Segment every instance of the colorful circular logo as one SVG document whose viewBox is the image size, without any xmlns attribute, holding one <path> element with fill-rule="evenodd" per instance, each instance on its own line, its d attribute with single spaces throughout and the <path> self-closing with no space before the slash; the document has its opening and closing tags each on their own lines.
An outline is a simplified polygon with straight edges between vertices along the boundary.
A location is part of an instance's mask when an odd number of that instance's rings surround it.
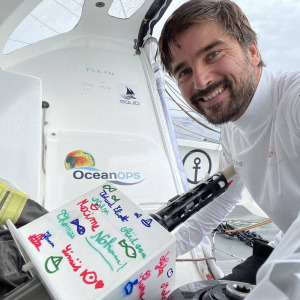
<svg viewBox="0 0 300 300">
<path fill-rule="evenodd" d="M 95 161 L 92 155 L 88 153 L 81 150 L 76 150 L 74 151 L 73 151 L 66 156 L 64 164 L 66 169 L 69 170 L 74 168 L 89 167 L 95 167 Z"/>
</svg>

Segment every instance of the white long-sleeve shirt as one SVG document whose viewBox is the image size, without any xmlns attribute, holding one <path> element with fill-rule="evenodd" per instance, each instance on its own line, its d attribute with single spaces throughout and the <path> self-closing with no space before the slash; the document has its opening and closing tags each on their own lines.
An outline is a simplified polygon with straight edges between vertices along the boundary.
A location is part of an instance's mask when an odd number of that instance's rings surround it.
<svg viewBox="0 0 300 300">
<path fill-rule="evenodd" d="M 275 74 L 264 68 L 255 94 L 246 111 L 237 121 L 228 123 L 222 126 L 222 146 L 223 152 L 220 158 L 220 169 L 233 161 L 237 175 L 233 178 L 233 182 L 226 192 L 220 196 L 185 222 L 175 234 L 177 242 L 177 254 L 181 255 L 198 245 L 204 235 L 209 234 L 232 210 L 240 200 L 245 185 L 256 202 L 282 231 L 286 232 L 299 213 L 300 207 L 300 72 L 295 72 Z"/>
<path fill-rule="evenodd" d="M 299 277 L 300 271 L 300 239 L 299 237 L 300 213 L 295 221 L 294 221 L 285 234 L 283 238 L 267 260 L 258 271 L 257 276 L 257 285 L 253 291 L 245 298 L 248 300 L 256 300 L 260 299 L 267 300 L 298 300 L 300 293 L 300 281 Z"/>
</svg>

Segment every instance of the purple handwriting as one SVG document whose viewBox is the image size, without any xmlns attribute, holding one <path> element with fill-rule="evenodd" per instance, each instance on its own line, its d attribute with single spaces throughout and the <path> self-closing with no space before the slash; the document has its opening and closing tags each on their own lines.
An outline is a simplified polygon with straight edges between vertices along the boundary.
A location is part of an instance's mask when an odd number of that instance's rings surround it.
<svg viewBox="0 0 300 300">
<path fill-rule="evenodd" d="M 118 207 L 114 208 L 113 210 L 116 216 L 123 222 L 130 221 L 128 220 L 129 216 L 128 215 L 122 216 L 121 213 L 123 210 L 121 206 L 119 204 Z"/>
<path fill-rule="evenodd" d="M 152 224 L 153 219 L 146 219 L 148 220 L 142 219 L 141 221 L 143 225 L 147 227 L 151 227 L 151 222 Z"/>
<path fill-rule="evenodd" d="M 168 278 L 172 277 L 172 276 L 174 272 L 172 268 L 170 268 L 167 272 L 167 274 Z"/>
<path fill-rule="evenodd" d="M 35 246 L 38 251 L 40 251 L 40 249 L 39 249 L 42 245 L 42 240 L 46 240 L 53 248 L 55 245 L 53 243 L 49 238 L 52 236 L 50 232 L 48 230 L 47 232 L 43 234 L 44 233 L 38 234 L 33 234 L 28 237 L 28 240 Z"/>
<path fill-rule="evenodd" d="M 49 240 L 51 239 L 48 239 L 52 236 L 50 232 L 48 230 L 43 236 L 41 239 L 42 240 L 46 240 L 53 248 L 55 246 L 53 242 Z"/>
<path fill-rule="evenodd" d="M 79 223 L 79 219 L 77 219 L 79 218 L 75 219 L 69 223 L 75 225 L 77 228 L 77 232 L 79 235 L 83 235 L 85 232 L 85 227 L 80 225 Z"/>
<path fill-rule="evenodd" d="M 126 285 L 124 289 L 126 294 L 126 295 L 130 295 L 132 293 L 134 285 L 137 285 L 138 283 L 138 279 L 136 279 L 136 280 L 132 282 L 130 280 Z"/>
<path fill-rule="evenodd" d="M 112 187 L 109 185 L 104 185 L 103 188 L 102 192 L 99 193 L 100 197 L 101 197 L 105 200 L 104 201 L 108 206 L 109 207 L 114 209 L 113 210 L 113 211 L 118 218 L 123 222 L 125 222 L 129 221 L 129 216 L 127 215 L 122 215 L 123 209 L 120 204 L 118 206 L 113 208 L 113 206 L 117 203 L 116 202 L 120 201 L 122 199 L 117 198 L 117 196 L 115 195 L 111 195 L 108 193 L 112 193 L 116 191 L 117 189 Z"/>
<path fill-rule="evenodd" d="M 100 193 L 99 194 L 104 200 L 105 204 L 106 203 L 111 209 L 112 207 L 115 203 L 116 202 L 111 202 L 107 199 L 109 199 L 109 195 L 105 190 L 104 188 L 103 191 Z"/>
</svg>

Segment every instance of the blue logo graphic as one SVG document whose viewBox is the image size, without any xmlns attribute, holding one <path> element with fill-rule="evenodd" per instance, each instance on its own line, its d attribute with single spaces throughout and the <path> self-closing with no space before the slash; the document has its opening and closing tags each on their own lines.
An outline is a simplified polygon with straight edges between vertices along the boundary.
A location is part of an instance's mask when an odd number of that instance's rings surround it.
<svg viewBox="0 0 300 300">
<path fill-rule="evenodd" d="M 94 166 L 96 166 L 94 157 L 86 151 L 76 150 L 69 153 L 66 157 L 64 162 L 66 170 L 73 170 L 73 178 L 77 180 L 85 180 L 83 179 L 92 180 L 97 180 L 101 179 L 119 185 L 134 185 L 140 183 L 145 179 L 141 179 L 141 175 L 140 172 L 134 171 L 128 171 L 126 170 L 110 172 L 102 171 Z"/>
</svg>

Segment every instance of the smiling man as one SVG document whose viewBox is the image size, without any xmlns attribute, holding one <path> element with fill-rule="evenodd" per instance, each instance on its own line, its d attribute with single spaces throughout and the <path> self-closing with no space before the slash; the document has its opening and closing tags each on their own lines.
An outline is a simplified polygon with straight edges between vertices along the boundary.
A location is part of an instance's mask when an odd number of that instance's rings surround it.
<svg viewBox="0 0 300 300">
<path fill-rule="evenodd" d="M 239 8 L 229 1 L 206 1 L 204 5 L 202 1 L 190 1 L 175 12 L 163 29 L 160 42 L 163 63 L 166 69 L 176 80 L 184 98 L 212 124 L 220 124 L 236 120 L 244 113 L 252 98 L 259 81 L 263 64 L 257 46 L 257 36 L 250 26 L 247 19 Z M 220 8 L 219 15 L 210 15 Z M 235 19 L 239 19 L 239 23 L 235 23 Z M 225 19 L 231 15 L 231 19 Z"/>
<path fill-rule="evenodd" d="M 221 124 L 230 121 L 235 121 L 243 114 L 252 98 L 261 73 L 261 67 L 258 66 L 260 57 L 258 52 L 257 45 L 253 43 L 245 52 L 238 41 L 214 23 L 210 22 L 204 23 L 197 23 L 193 25 L 186 31 L 178 35 L 176 39 L 178 45 L 174 44 L 170 45 L 171 54 L 173 58 L 171 65 L 171 73 L 177 81 L 180 89 L 184 98 L 212 124 Z"/>
<path fill-rule="evenodd" d="M 267 69 L 259 53 L 256 34 L 251 27 L 246 16 L 236 4 L 229 0 L 190 0 L 177 9 L 166 22 L 162 31 L 159 43 L 162 62 L 167 72 L 176 79 L 179 88 L 185 100 L 211 123 L 221 125 L 222 151 L 220 158 L 220 169 L 233 162 L 237 174 L 228 190 L 184 223 L 176 233 L 177 245 L 177 254 L 180 255 L 192 249 L 224 219 L 241 199 L 241 195 L 245 185 L 256 202 L 282 231 L 286 232 L 297 218 L 300 208 L 300 72 L 293 72 L 276 74 Z M 267 257 L 260 258 L 259 263 L 251 257 L 245 273 L 243 270 L 236 277 L 232 276 L 225 279 L 242 280 L 255 283 L 256 269 Z M 300 251 L 300 238 L 295 244 L 295 251 Z M 264 251 L 268 256 L 271 251 L 268 246 L 262 246 Z M 257 252 L 260 245 L 254 245 L 254 257 Z M 252 273 L 250 269 L 253 264 L 257 264 Z"/>
</svg>

